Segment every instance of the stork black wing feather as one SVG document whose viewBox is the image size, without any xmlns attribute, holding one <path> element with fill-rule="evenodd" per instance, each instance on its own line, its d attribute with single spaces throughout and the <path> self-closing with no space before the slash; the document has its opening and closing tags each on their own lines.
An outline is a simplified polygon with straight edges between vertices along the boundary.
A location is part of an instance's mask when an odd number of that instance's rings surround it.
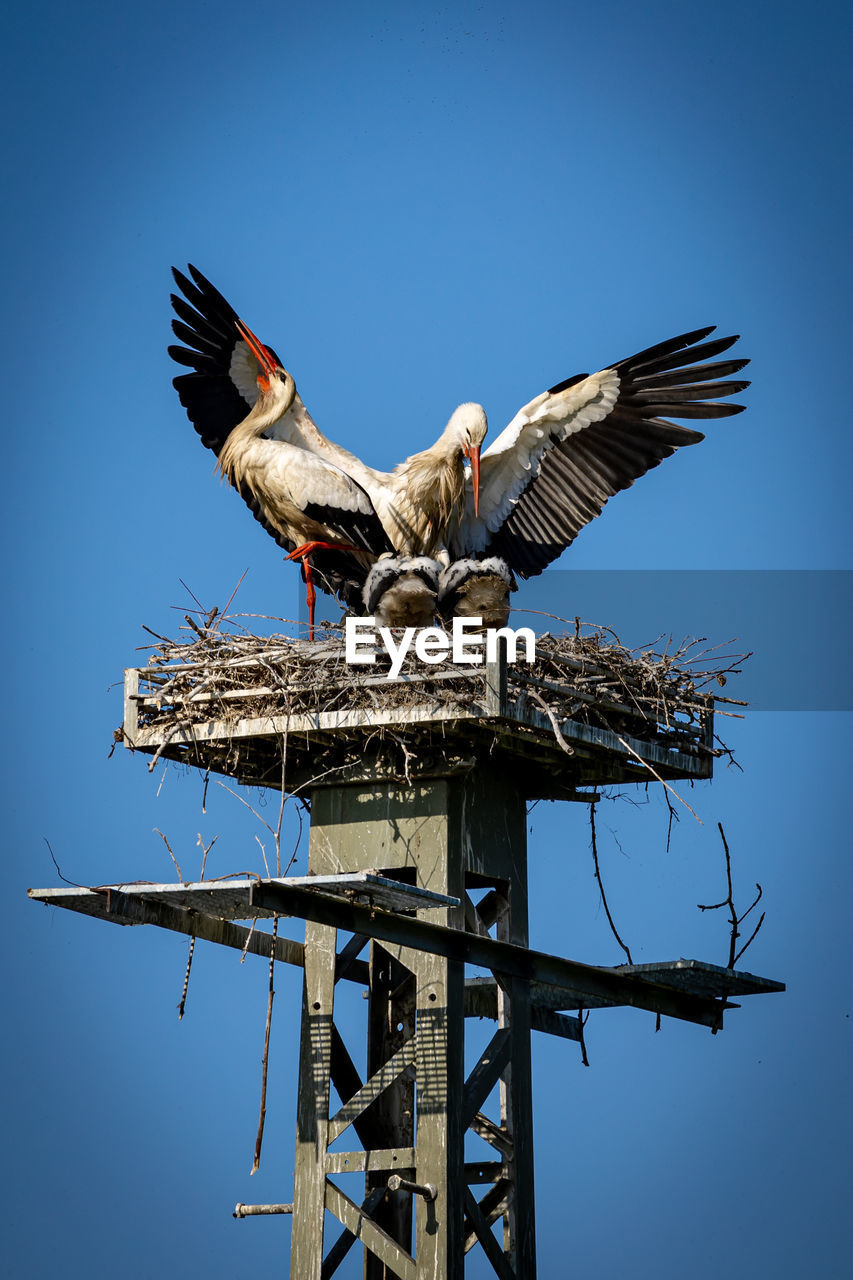
<svg viewBox="0 0 853 1280">
<path fill-rule="evenodd" d="M 667 354 L 654 356 L 655 348 L 650 349 L 626 360 L 616 367 L 620 369 L 624 366 L 630 366 L 636 374 L 645 375 L 683 367 L 695 361 L 708 359 L 729 349 L 739 339 L 737 334 L 693 346 L 689 354 L 689 360 L 684 359 L 688 354 L 681 346 Z M 708 333 L 713 332 L 713 327 L 699 332 Z M 670 344 L 660 344 L 664 348 L 668 348 Z"/>
<path fill-rule="evenodd" d="M 705 437 L 699 432 L 668 419 L 713 419 L 740 413 L 744 406 L 711 399 L 740 393 L 750 384 L 745 381 L 720 381 L 745 367 L 747 359 L 695 364 L 728 349 L 737 340 L 734 336 L 705 341 L 714 330 L 712 326 L 692 331 L 648 348 L 611 366 L 619 375 L 619 389 L 614 406 L 603 420 L 574 431 L 551 444 L 531 470 L 530 479 L 489 541 L 488 551 L 502 556 L 523 578 L 538 574 L 572 542 L 583 526 L 600 513 L 606 501 L 683 446 L 695 444 Z M 551 390 L 555 395 L 579 381 L 572 377 Z"/>
<path fill-rule="evenodd" d="M 174 293 L 170 295 L 172 306 L 178 317 L 196 332 L 223 347 L 228 347 L 234 339 L 233 325 L 230 329 L 223 325 L 214 323 L 211 319 L 200 314 L 183 299 Z"/>
<path fill-rule="evenodd" d="M 368 571 L 354 555 L 345 551 L 318 549 L 311 554 L 312 575 L 315 585 L 325 592 L 337 598 L 351 608 L 362 611 L 362 590 Z M 257 521 L 288 555 L 296 549 L 296 544 L 287 538 L 267 519 L 259 502 L 247 485 L 240 488 L 241 495 Z M 304 580 L 304 568 L 300 566 Z"/>
<path fill-rule="evenodd" d="M 690 366 L 686 371 L 682 366 L 671 371 L 647 372 L 645 367 L 634 380 L 644 387 L 683 385 L 687 376 L 691 384 L 701 384 L 711 379 L 725 378 L 740 371 L 750 362 L 747 358 L 738 360 L 720 361 Z"/>
<path fill-rule="evenodd" d="M 203 444 L 218 456 L 225 441 L 234 427 L 246 417 L 249 407 L 230 378 L 198 373 L 189 373 L 173 378 L 173 384 L 190 419 Z"/>
<path fill-rule="evenodd" d="M 693 346 L 709 336 L 717 326 L 710 326 L 683 334 L 645 349 L 610 366 L 621 372 L 628 368 L 635 368 L 640 365 L 668 357 L 674 356 L 688 347 Z M 680 363 L 685 363 L 682 356 Z M 737 339 L 730 339 L 731 343 Z"/>
<path fill-rule="evenodd" d="M 713 382 L 665 387 L 658 384 L 647 385 L 646 380 L 635 382 L 630 394 L 624 397 L 626 402 L 641 404 L 682 405 L 687 401 L 708 401 L 717 396 L 726 396 L 740 393 L 751 384 L 747 381 L 735 381 Z"/>
<path fill-rule="evenodd" d="M 213 337 L 208 336 L 203 333 L 200 326 L 193 328 L 177 319 L 172 320 L 172 329 L 174 334 L 190 348 L 201 352 L 217 359 L 221 359 L 221 352 L 222 340 L 218 335 Z"/>
<path fill-rule="evenodd" d="M 189 418 L 205 445 L 218 455 L 231 430 L 244 419 L 252 407 L 233 381 L 230 371 L 235 347 L 242 339 L 236 326 L 237 314 L 225 299 L 194 266 L 188 267 L 192 280 L 176 268 L 172 269 L 173 277 L 187 300 L 171 294 L 172 305 L 177 318 L 172 321 L 173 331 L 187 346 L 169 346 L 169 354 L 177 363 L 196 371 L 174 378 L 173 383 Z"/>
<path fill-rule="evenodd" d="M 638 401 L 633 404 L 628 400 L 625 411 L 640 410 L 643 418 L 647 412 L 656 416 L 663 413 L 681 418 L 696 419 L 707 419 L 731 416 L 742 412 L 745 406 L 736 404 L 717 403 L 708 401 L 690 402 L 683 400 L 676 402 L 666 402 L 658 398 L 652 402 Z"/>
<path fill-rule="evenodd" d="M 337 530 L 342 541 L 350 542 L 377 557 L 394 549 L 375 512 L 344 511 L 327 505 L 308 502 L 303 508 L 305 515 L 314 520 Z"/>
<path fill-rule="evenodd" d="M 216 376 L 222 376 L 220 372 L 220 362 L 216 357 L 194 350 L 175 345 L 171 345 L 167 348 L 169 356 L 177 363 L 193 368 L 198 372 L 210 374 Z"/>
</svg>

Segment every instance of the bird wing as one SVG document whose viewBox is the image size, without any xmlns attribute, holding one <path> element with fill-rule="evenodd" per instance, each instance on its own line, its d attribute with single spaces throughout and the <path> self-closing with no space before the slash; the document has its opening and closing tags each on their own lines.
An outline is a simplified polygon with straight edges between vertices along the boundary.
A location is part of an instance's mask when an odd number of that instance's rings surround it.
<svg viewBox="0 0 853 1280">
<path fill-rule="evenodd" d="M 257 520 L 289 554 L 297 545 L 282 522 L 280 500 L 283 496 L 326 532 L 326 538 L 350 544 L 364 554 L 319 549 L 311 555 L 317 584 L 349 603 L 358 603 L 370 560 L 392 549 L 366 491 L 336 460 L 346 461 L 347 454 L 324 439 L 297 393 L 286 413 L 254 445 L 260 465 L 252 476 L 243 478 L 236 487 Z M 241 333 L 236 312 L 218 290 L 191 264 L 188 277 L 173 267 L 173 275 L 184 296 L 172 295 L 174 333 L 186 346 L 169 346 L 170 357 L 191 371 L 175 377 L 174 386 L 203 444 L 218 456 L 231 431 L 248 416 L 257 401 L 260 365 Z"/>
<path fill-rule="evenodd" d="M 361 604 L 361 589 L 374 558 L 392 549 L 367 493 L 344 471 L 307 451 L 286 442 L 261 438 L 250 445 L 238 489 L 255 517 L 280 546 L 290 553 L 296 549 L 294 528 L 309 528 L 311 538 L 346 544 L 351 550 L 319 548 L 310 553 L 316 584 L 354 606 Z"/>
<path fill-rule="evenodd" d="M 556 385 L 524 405 L 480 460 L 480 514 L 475 518 L 469 477 L 465 512 L 452 542 L 456 557 L 487 551 L 504 557 L 522 578 L 538 574 L 572 542 L 582 528 L 600 513 L 606 501 L 682 446 L 700 442 L 704 435 L 667 418 L 717 418 L 740 412 L 744 406 L 717 402 L 716 398 L 738 393 L 750 384 L 744 381 L 721 381 L 746 366 L 747 359 L 704 363 L 732 346 L 738 336 L 706 340 L 714 326 L 690 332 L 649 348 L 592 375 L 579 374 Z"/>
<path fill-rule="evenodd" d="M 196 267 L 188 265 L 189 278 L 176 268 L 171 269 L 184 298 L 172 293 L 171 300 L 176 317 L 172 322 L 173 331 L 185 346 L 172 345 L 168 349 L 173 360 L 192 371 L 175 377 L 173 381 L 181 402 L 203 443 L 218 455 L 231 430 L 241 422 L 255 405 L 258 394 L 257 377 L 261 371 L 259 363 L 240 331 L 238 315 L 224 297 Z M 296 390 L 290 407 L 265 434 L 312 452 L 319 453 L 345 467 L 348 454 L 323 437 Z M 281 363 L 272 348 L 267 348 L 277 363 Z"/>
</svg>

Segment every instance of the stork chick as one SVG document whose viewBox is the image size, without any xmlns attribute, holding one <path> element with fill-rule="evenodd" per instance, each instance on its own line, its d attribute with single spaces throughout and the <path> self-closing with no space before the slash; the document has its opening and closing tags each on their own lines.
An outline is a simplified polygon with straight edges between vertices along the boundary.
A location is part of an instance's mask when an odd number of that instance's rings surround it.
<svg viewBox="0 0 853 1280">
<path fill-rule="evenodd" d="M 385 556 L 378 560 L 368 574 L 363 591 L 363 599 L 367 614 L 375 617 L 378 626 L 391 627 L 427 627 L 433 624 L 437 599 L 440 564 L 429 557 L 395 557 Z"/>
<path fill-rule="evenodd" d="M 443 571 L 439 579 L 438 610 L 443 620 L 448 623 L 453 617 L 481 617 L 484 628 L 500 628 L 506 625 L 510 611 L 509 594 L 518 589 L 515 577 L 506 561 L 498 557 L 490 557 L 479 561 L 468 558 L 455 561 Z"/>
</svg>

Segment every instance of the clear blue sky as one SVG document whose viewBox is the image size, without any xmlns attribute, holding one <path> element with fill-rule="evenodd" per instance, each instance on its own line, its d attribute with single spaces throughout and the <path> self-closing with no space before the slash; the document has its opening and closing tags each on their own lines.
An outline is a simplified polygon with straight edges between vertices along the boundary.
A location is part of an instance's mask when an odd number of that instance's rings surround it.
<svg viewBox="0 0 853 1280">
<path fill-rule="evenodd" d="M 290 1242 L 287 1221 L 232 1222 L 234 1202 L 291 1199 L 299 973 L 279 973 L 264 1165 L 250 1180 L 267 980 L 263 965 L 199 944 L 185 1021 L 176 1020 L 187 945 L 169 934 L 116 928 L 27 903 L 25 887 L 58 883 L 42 837 L 49 838 L 66 877 L 86 884 L 175 877 L 155 825 L 167 833 L 186 874 L 199 868 L 196 833 L 219 838 L 207 868 L 215 876 L 258 863 L 252 816 L 212 785 L 202 816 L 200 780 L 172 769 L 151 778 L 142 760 L 106 752 L 121 715 L 121 669 L 138 661 L 143 625 L 176 634 L 190 597 L 222 605 L 248 566 L 238 601 L 247 612 L 295 616 L 298 577 L 234 495 L 220 487 L 170 384 L 168 266 L 194 261 L 282 356 L 322 428 L 374 464 L 387 466 L 434 439 L 458 401 L 482 400 L 495 431 L 544 386 L 700 324 L 738 332 L 752 362 L 748 409 L 618 497 L 561 562 L 561 569 L 850 569 L 850 435 L 845 381 L 850 349 L 850 18 L 841 3 L 395 5 L 323 3 L 56 4 L 3 19 L 6 426 L 6 887 L 7 1265 L 15 1276 L 42 1277 L 283 1274 Z M 641 962 L 685 955 L 725 963 L 725 922 L 694 907 L 722 896 L 723 866 L 715 824 L 725 822 L 742 900 L 760 880 L 768 916 L 746 967 L 789 982 L 788 995 L 746 1000 L 721 1037 L 623 1010 L 598 1014 L 589 1025 L 590 1070 L 566 1042 L 535 1038 L 539 1274 L 651 1279 L 842 1276 L 849 1256 L 850 862 L 844 803 L 850 715 L 806 708 L 753 714 L 727 734 L 741 765 L 689 794 L 705 825 L 684 814 L 666 854 L 666 810 L 658 795 L 602 804 L 598 834 L 613 912 Z M 589 962 L 620 963 L 595 891 L 584 811 L 540 805 L 531 816 L 532 941 Z M 776 640 L 796 674 L 806 619 L 794 603 L 778 617 Z M 662 603 L 659 631 L 685 629 L 676 593 Z M 721 595 L 713 639 L 733 633 Z"/>
</svg>

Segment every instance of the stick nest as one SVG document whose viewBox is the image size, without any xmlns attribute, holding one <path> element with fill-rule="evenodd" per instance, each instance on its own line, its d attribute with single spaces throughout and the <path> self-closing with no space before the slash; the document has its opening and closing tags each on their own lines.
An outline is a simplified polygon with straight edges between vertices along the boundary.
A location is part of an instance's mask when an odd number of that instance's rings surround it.
<svg viewBox="0 0 853 1280">
<path fill-rule="evenodd" d="M 441 737 L 473 733 L 475 725 L 494 713 L 494 700 L 489 701 L 487 683 L 496 673 L 485 665 L 456 665 L 448 658 L 429 666 L 408 655 L 398 677 L 389 679 L 390 658 L 379 644 L 374 665 L 347 665 L 341 630 L 328 626 L 314 644 L 279 633 L 261 636 L 224 628 L 228 620 L 220 618 L 216 624 L 198 626 L 189 618 L 193 639 L 172 640 L 160 637 L 146 666 L 139 670 L 138 729 L 152 730 L 166 755 L 169 739 L 210 722 L 236 727 L 240 722 L 287 717 L 304 724 L 302 717 L 357 710 L 382 721 L 390 738 L 407 729 L 406 774 L 413 750 L 434 748 L 424 723 L 433 713 L 442 720 Z M 729 674 L 739 671 L 745 657 L 695 639 L 628 650 L 607 627 L 583 628 L 577 623 L 573 633 L 544 633 L 537 638 L 535 663 L 508 663 L 505 713 L 522 723 L 543 712 L 561 749 L 572 754 L 559 729 L 567 720 L 646 740 L 692 754 L 721 755 L 727 749 L 711 746 L 704 728 L 709 709 L 719 702 L 733 703 L 719 693 Z M 352 732 L 349 753 L 353 761 L 364 751 L 365 735 Z M 342 733 L 337 734 L 338 758 L 345 747 Z M 448 718 L 447 709 L 459 711 L 459 724 Z M 407 714 L 417 712 L 418 724 L 407 723 Z"/>
</svg>

